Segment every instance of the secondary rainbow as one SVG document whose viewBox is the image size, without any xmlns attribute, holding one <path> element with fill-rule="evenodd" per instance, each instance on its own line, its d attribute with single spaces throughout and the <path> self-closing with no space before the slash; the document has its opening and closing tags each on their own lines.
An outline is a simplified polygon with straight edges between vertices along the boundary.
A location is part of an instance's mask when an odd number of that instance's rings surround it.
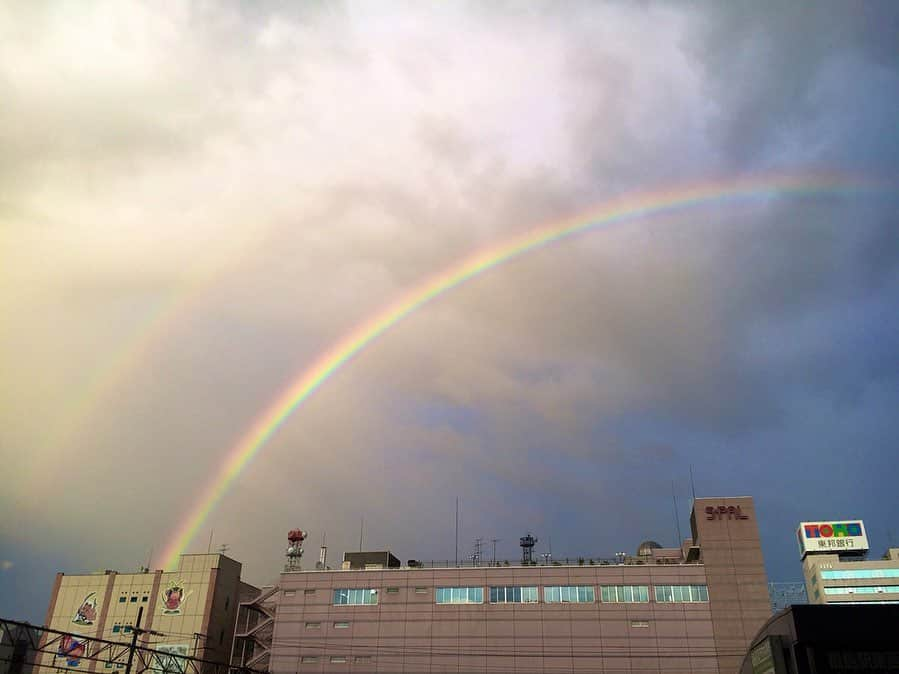
<svg viewBox="0 0 899 674">
<path fill-rule="evenodd" d="M 513 259 L 557 241 L 604 226 L 723 202 L 775 196 L 805 197 L 831 193 L 850 193 L 878 188 L 882 183 L 833 173 L 763 175 L 684 186 L 618 198 L 568 219 L 539 227 L 474 253 L 422 282 L 395 301 L 358 325 L 295 377 L 291 382 L 256 418 L 250 427 L 227 453 L 223 463 L 203 490 L 199 499 L 178 528 L 163 552 L 164 568 L 174 568 L 180 554 L 185 551 L 224 494 L 251 460 L 284 423 L 328 378 L 380 336 L 408 316 L 436 298 L 485 272 Z"/>
</svg>

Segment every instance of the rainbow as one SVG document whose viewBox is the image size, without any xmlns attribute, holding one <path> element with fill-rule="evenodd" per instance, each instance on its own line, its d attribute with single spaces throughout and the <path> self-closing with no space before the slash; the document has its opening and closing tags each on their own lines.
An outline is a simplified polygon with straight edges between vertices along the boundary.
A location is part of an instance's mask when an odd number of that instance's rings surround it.
<svg viewBox="0 0 899 674">
<path fill-rule="evenodd" d="M 508 261 L 566 238 L 604 226 L 690 209 L 706 204 L 779 196 L 807 197 L 824 194 L 854 193 L 882 188 L 882 182 L 836 174 L 766 175 L 695 184 L 618 198 L 572 218 L 542 226 L 474 253 L 422 282 L 354 328 L 295 377 L 255 419 L 250 427 L 227 453 L 223 463 L 204 488 L 199 498 L 164 549 L 163 564 L 165 568 L 175 568 L 180 554 L 185 551 L 224 494 L 260 450 L 294 412 L 339 369 L 374 341 L 405 318 L 447 292 Z"/>
</svg>

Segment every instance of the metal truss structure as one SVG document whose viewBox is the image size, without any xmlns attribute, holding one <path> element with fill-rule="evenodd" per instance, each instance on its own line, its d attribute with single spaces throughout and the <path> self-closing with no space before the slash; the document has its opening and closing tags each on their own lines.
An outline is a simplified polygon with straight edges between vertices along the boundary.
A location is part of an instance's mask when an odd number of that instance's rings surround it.
<svg viewBox="0 0 899 674">
<path fill-rule="evenodd" d="M 118 642 L 74 634 L 0 618 L 0 642 L 16 647 L 0 650 L 0 672 L 15 674 L 31 672 L 38 674 L 49 671 L 62 672 L 98 672 L 124 670 L 126 674 L 139 674 L 145 672 L 156 674 L 265 674 L 261 671 L 246 667 L 236 667 L 126 642 Z"/>
</svg>

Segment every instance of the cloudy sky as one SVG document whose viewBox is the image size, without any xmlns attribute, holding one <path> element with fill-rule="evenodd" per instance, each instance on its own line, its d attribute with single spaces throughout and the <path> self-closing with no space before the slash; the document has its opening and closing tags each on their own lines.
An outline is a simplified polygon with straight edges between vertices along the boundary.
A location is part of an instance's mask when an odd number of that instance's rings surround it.
<svg viewBox="0 0 899 674">
<path fill-rule="evenodd" d="M 360 516 L 365 518 L 365 547 L 390 548 L 401 558 L 453 559 L 455 497 L 461 497 L 463 555 L 476 537 L 498 538 L 498 557 L 517 557 L 517 538 L 530 530 L 557 555 L 611 556 L 648 538 L 675 543 L 672 486 L 686 535 L 692 464 L 698 495 L 755 495 L 770 580 L 802 577 L 792 532 L 800 519 L 864 517 L 875 552 L 899 541 L 899 421 L 899 51 L 899 7 L 894 3 L 348 3 L 146 3 L 118 1 L 0 4 L 0 451 L 5 479 L 0 502 L 0 615 L 42 622 L 54 573 L 154 565 L 228 452 L 285 386 L 358 323 L 465 256 L 530 230 L 601 208 L 608 199 L 757 176 L 861 175 L 882 187 L 722 200 L 590 231 L 529 253 L 455 288 L 398 324 L 329 379 L 282 427 L 225 495 L 189 549 L 228 544 L 252 583 L 275 580 L 289 527 L 309 530 L 311 558 L 325 530 L 333 559 L 358 545 Z"/>
</svg>

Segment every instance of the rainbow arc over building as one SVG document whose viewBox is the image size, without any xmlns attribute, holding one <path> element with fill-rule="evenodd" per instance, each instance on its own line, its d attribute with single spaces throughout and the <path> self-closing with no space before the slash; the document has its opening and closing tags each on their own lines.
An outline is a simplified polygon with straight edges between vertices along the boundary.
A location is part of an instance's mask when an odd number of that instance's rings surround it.
<svg viewBox="0 0 899 674">
<path fill-rule="evenodd" d="M 399 298 L 359 324 L 302 370 L 255 418 L 250 426 L 226 453 L 219 467 L 202 490 L 195 504 L 180 524 L 163 552 L 163 566 L 174 568 L 180 554 L 186 550 L 223 496 L 245 468 L 293 413 L 337 371 L 377 339 L 404 319 L 455 288 L 511 260 L 576 235 L 627 222 L 633 222 L 660 215 L 691 211 L 703 206 L 745 202 L 761 198 L 812 198 L 827 195 L 849 195 L 868 192 L 897 191 L 898 183 L 831 172 L 766 174 L 678 186 L 617 198 L 567 219 L 543 225 L 475 252 L 422 281 Z"/>
</svg>

